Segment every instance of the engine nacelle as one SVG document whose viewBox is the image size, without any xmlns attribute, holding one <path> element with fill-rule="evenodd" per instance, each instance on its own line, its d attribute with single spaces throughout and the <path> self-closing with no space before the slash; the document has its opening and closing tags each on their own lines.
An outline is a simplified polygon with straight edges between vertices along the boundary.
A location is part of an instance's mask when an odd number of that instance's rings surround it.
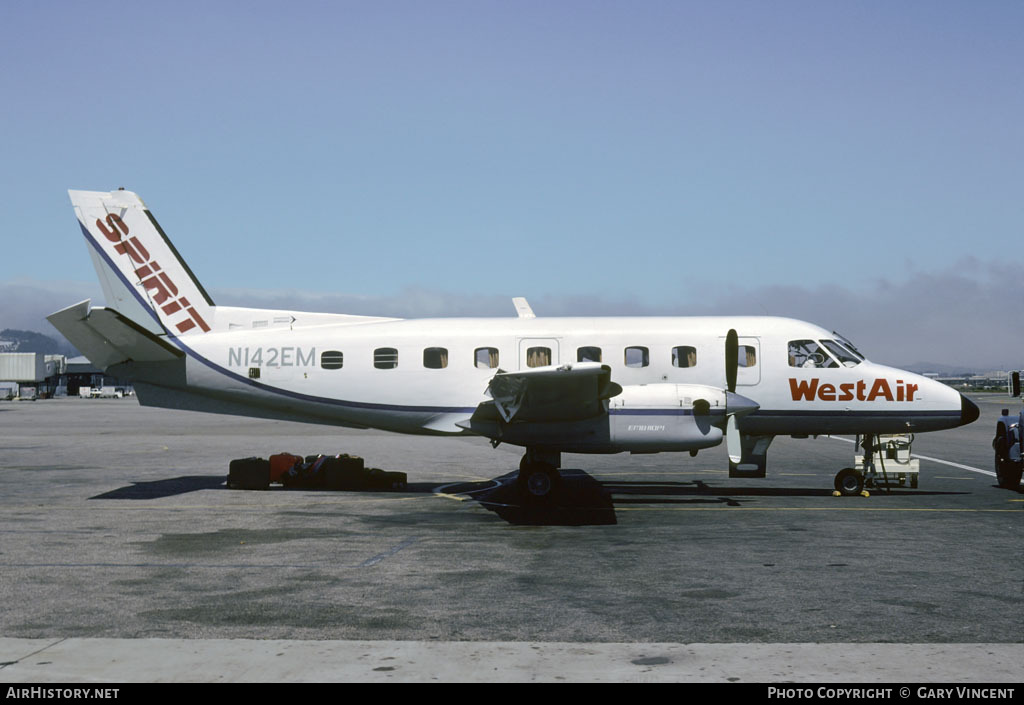
<svg viewBox="0 0 1024 705">
<path fill-rule="evenodd" d="M 716 387 L 663 383 L 657 384 L 624 386 L 621 393 L 607 400 L 607 413 L 600 413 L 591 418 L 571 421 L 533 421 L 504 423 L 495 411 L 487 415 L 477 412 L 471 420 L 471 430 L 497 441 L 544 450 L 579 453 L 607 453 L 630 452 L 640 453 L 693 451 L 716 446 L 722 443 L 726 416 L 726 405 L 729 399 L 742 399 Z"/>
<path fill-rule="evenodd" d="M 705 385 L 657 384 L 624 386 L 621 394 L 609 400 L 609 412 L 610 444 L 620 451 L 649 452 L 697 450 L 716 446 L 722 442 L 726 410 L 726 391 Z"/>
</svg>

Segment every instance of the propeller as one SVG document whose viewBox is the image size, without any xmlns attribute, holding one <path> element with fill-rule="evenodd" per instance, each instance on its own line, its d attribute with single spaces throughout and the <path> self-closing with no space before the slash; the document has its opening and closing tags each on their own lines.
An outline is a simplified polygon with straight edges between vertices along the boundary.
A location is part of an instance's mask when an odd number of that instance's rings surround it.
<svg viewBox="0 0 1024 705">
<path fill-rule="evenodd" d="M 759 408 L 759 404 L 747 398 L 735 393 L 739 362 L 739 354 L 738 335 L 735 329 L 730 329 L 726 337 L 725 350 L 726 374 L 727 391 L 726 396 L 726 445 L 730 463 L 737 464 L 742 460 L 742 446 L 740 433 L 738 429 L 737 417 L 750 413 Z"/>
<path fill-rule="evenodd" d="M 734 329 L 730 329 L 726 337 L 725 348 L 726 384 L 725 404 L 726 418 L 725 440 L 730 461 L 734 464 L 738 464 L 742 458 L 742 450 L 741 435 L 738 429 L 737 417 L 751 413 L 759 408 L 758 403 L 735 392 L 737 382 L 739 362 L 739 351 L 738 334 Z M 698 416 L 708 415 L 711 409 L 710 402 L 705 399 L 696 399 L 693 403 L 694 414 Z"/>
</svg>

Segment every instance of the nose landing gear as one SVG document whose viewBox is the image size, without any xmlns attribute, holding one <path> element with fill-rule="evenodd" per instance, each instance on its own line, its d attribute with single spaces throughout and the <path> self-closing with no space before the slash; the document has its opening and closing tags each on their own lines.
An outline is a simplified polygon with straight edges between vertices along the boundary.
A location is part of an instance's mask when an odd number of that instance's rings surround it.
<svg viewBox="0 0 1024 705">
<path fill-rule="evenodd" d="M 835 489 L 838 494 L 844 496 L 854 496 L 859 495 L 863 492 L 864 484 L 864 476 L 861 472 L 854 468 L 845 468 L 836 475 L 834 482 Z"/>
<path fill-rule="evenodd" d="M 918 488 L 919 460 L 911 458 L 911 448 L 914 435 L 906 434 L 883 435 L 879 434 L 869 434 L 865 436 L 857 436 L 856 446 L 863 451 L 863 456 L 855 454 L 855 467 L 842 469 L 836 476 L 834 483 L 837 494 L 844 496 L 866 495 L 864 488 L 883 488 L 887 490 L 894 486 L 902 487 L 908 484 L 913 489 Z"/>
</svg>

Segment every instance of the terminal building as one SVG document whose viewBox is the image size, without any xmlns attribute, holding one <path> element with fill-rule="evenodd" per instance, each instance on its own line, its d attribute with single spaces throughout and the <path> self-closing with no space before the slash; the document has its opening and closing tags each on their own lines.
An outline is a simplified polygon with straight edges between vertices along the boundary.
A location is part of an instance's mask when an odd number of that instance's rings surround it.
<svg viewBox="0 0 1024 705">
<path fill-rule="evenodd" d="M 66 396 L 126 396 L 134 393 L 130 383 L 105 375 L 95 367 L 83 356 L 68 359 L 63 355 L 36 353 L 0 352 L 0 399 L 42 399 Z"/>
</svg>

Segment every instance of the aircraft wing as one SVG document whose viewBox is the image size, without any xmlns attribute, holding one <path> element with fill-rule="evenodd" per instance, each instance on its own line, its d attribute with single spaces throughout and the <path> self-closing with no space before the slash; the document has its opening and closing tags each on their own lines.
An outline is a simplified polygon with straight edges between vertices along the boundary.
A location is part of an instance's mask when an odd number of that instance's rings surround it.
<svg viewBox="0 0 1024 705">
<path fill-rule="evenodd" d="M 485 402 L 481 407 L 492 405 L 505 423 L 520 422 L 574 421 L 593 417 L 605 413 L 604 400 L 622 393 L 622 387 L 610 380 L 611 368 L 596 361 L 558 366 L 549 366 L 514 372 L 499 372 L 491 379 L 487 392 L 494 402 Z"/>
</svg>

